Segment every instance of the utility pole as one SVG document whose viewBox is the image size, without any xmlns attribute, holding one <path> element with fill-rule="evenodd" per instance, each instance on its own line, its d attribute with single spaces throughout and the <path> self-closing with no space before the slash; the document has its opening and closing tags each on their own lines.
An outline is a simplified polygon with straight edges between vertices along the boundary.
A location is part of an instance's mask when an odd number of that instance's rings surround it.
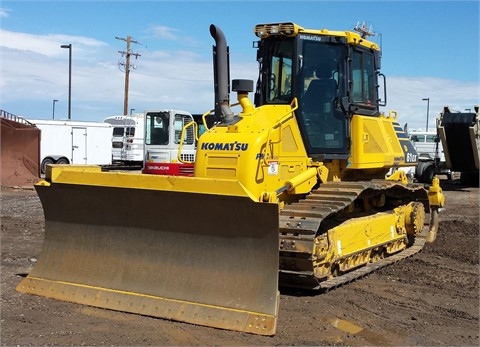
<svg viewBox="0 0 480 347">
<path fill-rule="evenodd" d="M 126 38 L 115 37 L 116 39 L 125 41 L 127 46 L 125 51 L 117 51 L 124 57 L 125 55 L 125 62 L 119 62 L 119 66 L 124 66 L 125 70 L 125 80 L 124 103 L 124 115 L 128 115 L 128 99 L 129 83 L 130 63 L 130 57 L 134 55 L 136 60 L 141 55 L 137 53 L 133 53 L 130 47 L 131 43 L 136 43 L 136 44 L 140 43 L 132 39 L 132 37 L 128 35 Z"/>
</svg>

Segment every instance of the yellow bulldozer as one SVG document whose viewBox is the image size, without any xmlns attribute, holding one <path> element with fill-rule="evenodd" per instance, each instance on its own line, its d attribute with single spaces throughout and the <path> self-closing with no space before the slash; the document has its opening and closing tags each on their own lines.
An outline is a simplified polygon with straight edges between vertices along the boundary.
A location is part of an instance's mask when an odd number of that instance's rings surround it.
<svg viewBox="0 0 480 347">
<path fill-rule="evenodd" d="M 334 288 L 420 251 L 426 242 L 434 240 L 438 227 L 438 214 L 445 201 L 437 177 L 428 185 L 410 184 L 400 170 L 387 177 L 390 168 L 416 165 L 418 156 L 392 110 L 387 116 L 378 110 L 386 101 L 385 77 L 380 73 L 380 47 L 368 39 L 369 33 L 362 25 L 351 31 L 310 30 L 293 23 L 271 23 L 254 26 L 259 74 L 252 103 L 248 94 L 254 91 L 254 82 L 249 80 L 229 80 L 229 51 L 223 30 L 212 24 L 209 31 L 213 38 L 215 109 L 206 130 L 198 139 L 193 177 L 151 175 L 128 172 L 104 172 L 94 166 L 50 165 L 44 179 L 35 186 L 44 209 L 45 219 L 45 236 L 42 253 L 32 271 L 17 286 L 18 291 L 76 303 L 226 329 L 265 335 L 275 334 L 279 308 L 279 287 L 322 291 Z M 230 103 L 230 89 L 237 93 L 237 103 Z"/>
</svg>

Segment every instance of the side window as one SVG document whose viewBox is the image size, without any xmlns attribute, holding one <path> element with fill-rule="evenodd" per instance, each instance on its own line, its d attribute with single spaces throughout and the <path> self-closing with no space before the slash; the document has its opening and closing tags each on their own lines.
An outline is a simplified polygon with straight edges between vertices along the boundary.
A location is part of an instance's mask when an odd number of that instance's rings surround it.
<svg viewBox="0 0 480 347">
<path fill-rule="evenodd" d="M 145 121 L 145 143 L 148 144 L 146 145 L 151 144 L 151 130 L 152 126 L 151 124 L 152 122 L 152 118 L 151 114 L 147 113 Z"/>
<path fill-rule="evenodd" d="M 267 78 L 267 101 L 272 102 L 277 102 L 281 101 L 290 102 L 292 94 L 292 56 L 291 58 L 292 45 L 291 40 L 280 41 L 272 49 L 272 55 L 269 72 Z"/>
<path fill-rule="evenodd" d="M 374 62 L 374 55 L 366 51 L 354 50 L 353 54 L 352 69 L 352 102 L 368 105 L 372 105 L 376 104 L 376 85 L 375 80 L 376 74 Z"/>
<path fill-rule="evenodd" d="M 417 134 L 416 135 L 412 135 L 411 137 L 411 141 L 414 142 L 418 142 L 422 143 L 425 142 L 425 135 L 421 135 Z"/>
<path fill-rule="evenodd" d="M 191 120 L 190 118 L 183 115 L 176 114 L 175 116 L 174 125 L 174 133 L 175 131 L 174 140 L 175 144 L 179 144 L 180 142 L 182 131 L 184 126 L 190 122 Z M 191 126 L 187 128 L 187 131 L 184 140 L 184 144 L 193 144 L 195 140 L 194 131 L 194 127 Z"/>
</svg>

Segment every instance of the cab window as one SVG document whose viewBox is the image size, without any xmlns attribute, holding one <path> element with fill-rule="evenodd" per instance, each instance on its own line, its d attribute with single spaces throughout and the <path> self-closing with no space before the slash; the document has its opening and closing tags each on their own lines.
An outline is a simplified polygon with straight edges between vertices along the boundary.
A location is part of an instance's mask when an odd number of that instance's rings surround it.
<svg viewBox="0 0 480 347">
<path fill-rule="evenodd" d="M 169 114 L 166 112 L 153 112 L 151 113 L 147 113 L 146 118 L 146 132 L 145 141 L 147 145 L 169 145 Z"/>
<path fill-rule="evenodd" d="M 352 102 L 365 105 L 373 105 L 377 103 L 376 96 L 375 73 L 374 55 L 370 52 L 359 50 L 354 50 L 352 57 Z"/>
<path fill-rule="evenodd" d="M 292 55 L 293 49 L 291 40 L 280 40 L 270 47 L 272 51 L 269 71 L 266 78 L 268 79 L 266 84 L 267 90 L 266 97 L 267 95 L 267 102 L 290 102 L 292 97 Z"/>
</svg>

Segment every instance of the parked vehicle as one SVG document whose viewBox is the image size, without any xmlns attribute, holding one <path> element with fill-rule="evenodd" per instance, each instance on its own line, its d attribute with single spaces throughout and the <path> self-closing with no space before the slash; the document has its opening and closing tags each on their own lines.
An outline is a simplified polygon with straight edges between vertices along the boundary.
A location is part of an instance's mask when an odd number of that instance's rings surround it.
<svg viewBox="0 0 480 347">
<path fill-rule="evenodd" d="M 189 112 L 172 109 L 167 110 L 154 110 L 145 112 L 145 140 L 144 151 L 145 159 L 142 172 L 146 174 L 176 175 L 189 176 L 193 176 L 196 147 L 196 132 L 198 135 L 198 129 L 193 117 Z M 190 124 L 185 133 L 180 156 L 179 152 L 183 127 Z"/>
<path fill-rule="evenodd" d="M 480 127 L 479 106 L 475 104 L 473 111 L 465 112 L 457 112 L 452 110 L 446 105 L 437 119 L 437 128 L 445 153 L 445 157 L 446 167 L 456 172 L 460 172 L 460 179 L 463 184 L 479 187 L 479 179 L 480 135 Z"/>
<path fill-rule="evenodd" d="M 452 173 L 446 164 L 444 150 L 436 131 L 413 131 L 408 135 L 418 154 L 418 164 L 415 169 L 415 177 L 419 183 L 430 183 L 435 175 L 446 175 L 450 180 L 452 177 Z"/>
<path fill-rule="evenodd" d="M 139 168 L 143 165 L 144 155 L 144 113 L 138 113 L 140 114 L 111 116 L 104 119 L 104 122 L 110 124 L 113 128 L 111 132 L 111 143 L 110 145 L 113 165 L 139 166 Z"/>
<path fill-rule="evenodd" d="M 81 121 L 28 119 L 29 122 L 33 124 L 41 130 L 40 154 L 41 162 L 40 167 L 41 173 L 45 173 L 47 164 L 83 164 L 106 165 L 110 164 L 112 159 L 111 146 L 111 140 L 112 126 L 106 123 Z"/>
</svg>

